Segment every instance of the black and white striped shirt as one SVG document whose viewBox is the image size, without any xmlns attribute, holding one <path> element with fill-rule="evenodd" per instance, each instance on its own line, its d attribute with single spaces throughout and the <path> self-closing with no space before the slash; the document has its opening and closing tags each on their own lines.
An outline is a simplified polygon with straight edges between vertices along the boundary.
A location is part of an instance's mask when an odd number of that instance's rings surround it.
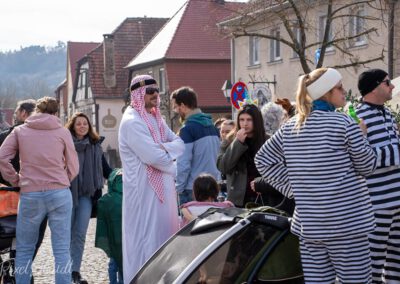
<svg viewBox="0 0 400 284">
<path fill-rule="evenodd" d="M 397 125 L 390 111 L 385 107 L 366 103 L 362 103 L 356 111 L 358 116 L 363 119 L 367 126 L 367 138 L 378 158 L 377 164 L 377 168 L 371 175 L 367 177 L 367 183 L 370 191 L 371 199 L 375 209 L 380 210 L 399 208 L 400 204 L 400 166 L 399 141 Z"/>
<path fill-rule="evenodd" d="M 359 127 L 346 114 L 316 110 L 312 112 L 298 134 L 294 128 L 295 119 L 291 120 L 286 124 L 271 138 L 265 143 L 256 156 L 255 163 L 260 174 L 274 187 L 287 196 L 294 196 L 296 204 L 296 209 L 293 217 L 292 232 L 304 238 L 322 240 L 367 234 L 375 228 L 375 222 L 371 202 L 364 176 L 369 174 L 376 168 L 376 156 L 364 137 Z"/>
</svg>

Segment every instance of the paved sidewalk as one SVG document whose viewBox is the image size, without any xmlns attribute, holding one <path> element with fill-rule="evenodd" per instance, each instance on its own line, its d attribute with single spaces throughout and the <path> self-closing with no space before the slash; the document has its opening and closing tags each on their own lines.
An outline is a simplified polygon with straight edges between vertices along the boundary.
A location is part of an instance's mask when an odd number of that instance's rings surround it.
<svg viewBox="0 0 400 284">
<path fill-rule="evenodd" d="M 86 239 L 85 249 L 81 269 L 81 275 L 91 284 L 108 284 L 108 256 L 101 250 L 94 247 L 94 243 L 96 226 L 96 219 L 91 219 L 90 222 Z M 54 283 L 54 259 L 52 255 L 50 236 L 50 230 L 47 226 L 45 238 L 40 248 L 37 256 L 33 264 L 33 274 L 35 278 L 35 284 L 45 284 Z"/>
</svg>

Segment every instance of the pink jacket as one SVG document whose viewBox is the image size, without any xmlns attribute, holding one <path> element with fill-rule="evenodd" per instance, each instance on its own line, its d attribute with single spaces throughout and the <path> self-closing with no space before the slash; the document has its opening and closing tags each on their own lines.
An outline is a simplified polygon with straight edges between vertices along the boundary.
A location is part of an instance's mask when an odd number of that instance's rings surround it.
<svg viewBox="0 0 400 284">
<path fill-rule="evenodd" d="M 0 148 L 0 170 L 3 177 L 11 183 L 20 187 L 22 192 L 30 192 L 66 188 L 70 187 L 70 181 L 77 175 L 79 168 L 79 164 L 77 154 L 69 131 L 61 126 L 60 120 L 56 116 L 48 114 L 38 113 L 31 116 L 26 120 L 24 124 L 15 128 L 6 139 Z M 20 173 L 16 173 L 10 162 L 15 155 L 19 150 L 20 162 Z"/>
</svg>

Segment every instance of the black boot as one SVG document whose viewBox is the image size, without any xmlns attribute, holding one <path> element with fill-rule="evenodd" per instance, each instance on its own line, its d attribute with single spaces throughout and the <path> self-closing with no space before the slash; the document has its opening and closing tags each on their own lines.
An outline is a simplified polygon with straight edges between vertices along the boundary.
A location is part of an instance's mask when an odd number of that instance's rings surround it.
<svg viewBox="0 0 400 284">
<path fill-rule="evenodd" d="M 81 276 L 79 272 L 73 271 L 72 274 L 72 283 L 75 284 L 88 284 L 88 283 L 85 279 L 84 280 Z"/>
</svg>

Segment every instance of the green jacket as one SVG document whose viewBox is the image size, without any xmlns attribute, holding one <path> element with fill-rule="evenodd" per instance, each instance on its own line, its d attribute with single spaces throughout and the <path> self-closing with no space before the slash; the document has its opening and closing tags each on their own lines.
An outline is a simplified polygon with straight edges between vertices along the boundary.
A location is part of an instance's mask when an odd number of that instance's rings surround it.
<svg viewBox="0 0 400 284">
<path fill-rule="evenodd" d="M 225 141 L 221 142 L 220 152 L 218 156 L 217 163 L 217 167 L 221 173 L 226 175 L 227 181 L 227 192 L 228 194 L 227 199 L 233 203 L 237 206 L 241 207 L 245 206 L 244 201 L 246 191 L 247 179 L 247 164 L 246 159 L 244 153 L 248 150 L 248 146 L 242 143 L 235 138 L 232 143 Z"/>
<path fill-rule="evenodd" d="M 108 257 L 112 258 L 116 261 L 121 272 L 123 267 L 122 260 L 122 169 L 114 169 L 108 179 L 108 193 L 103 196 L 98 200 L 97 217 L 97 222 L 95 242 L 95 246 L 104 250 Z"/>
</svg>

